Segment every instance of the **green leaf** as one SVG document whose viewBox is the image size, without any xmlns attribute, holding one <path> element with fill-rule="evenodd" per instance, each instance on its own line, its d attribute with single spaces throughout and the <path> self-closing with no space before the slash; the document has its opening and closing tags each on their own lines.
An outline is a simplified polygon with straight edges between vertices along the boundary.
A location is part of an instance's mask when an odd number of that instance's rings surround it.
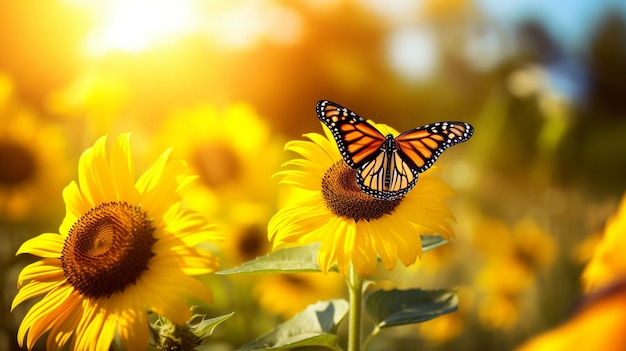
<svg viewBox="0 0 626 351">
<path fill-rule="evenodd" d="M 284 249 L 273 252 L 246 262 L 236 267 L 218 272 L 219 274 L 264 273 L 286 273 L 309 272 L 321 272 L 318 263 L 317 256 L 321 243 L 314 243 L 309 245 Z"/>
<path fill-rule="evenodd" d="M 318 252 L 321 245 L 319 242 L 307 245 L 279 250 L 243 263 L 239 266 L 221 271 L 215 273 L 224 275 L 235 274 L 283 273 L 316 272 L 321 272 L 317 258 Z M 447 240 L 435 235 L 421 235 L 423 253 L 424 253 L 447 243 Z M 331 270 L 335 270 L 335 266 Z"/>
<path fill-rule="evenodd" d="M 194 315 L 191 319 L 190 325 L 193 330 L 195 335 L 201 338 L 205 338 L 211 335 L 216 327 L 223 322 L 232 316 L 233 316 L 234 312 L 221 316 L 209 319 L 202 319 L 205 317 L 202 315 Z M 200 318 L 200 322 L 195 322 L 196 318 Z"/>
<path fill-rule="evenodd" d="M 439 236 L 435 235 L 421 235 L 422 247 L 422 252 L 425 253 L 445 244 L 449 241 Z"/>
<path fill-rule="evenodd" d="M 337 344 L 338 337 L 335 333 L 338 325 L 345 316 L 348 310 L 348 302 L 341 299 L 336 300 L 323 301 L 310 305 L 304 310 L 289 320 L 280 324 L 270 332 L 249 343 L 242 346 L 238 351 L 279 350 L 286 350 L 298 347 L 309 346 L 325 347 L 334 350 L 341 350 Z"/>
<path fill-rule="evenodd" d="M 423 322 L 457 310 L 458 306 L 458 297 L 455 289 L 427 290 L 416 289 L 404 290 L 395 289 L 388 291 L 379 290 L 367 296 L 365 306 L 367 312 L 376 323 L 379 328 Z"/>
</svg>

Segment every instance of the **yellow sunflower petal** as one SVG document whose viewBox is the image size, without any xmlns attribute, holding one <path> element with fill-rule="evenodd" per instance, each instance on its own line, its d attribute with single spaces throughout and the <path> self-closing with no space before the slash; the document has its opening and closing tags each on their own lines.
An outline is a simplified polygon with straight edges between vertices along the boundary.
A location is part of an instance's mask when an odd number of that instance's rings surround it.
<svg viewBox="0 0 626 351">
<path fill-rule="evenodd" d="M 186 165 L 182 162 L 176 161 L 168 162 L 169 152 L 165 152 L 159 159 L 156 164 L 147 171 L 137 182 L 137 187 L 141 193 L 141 202 L 147 212 L 155 216 L 161 216 L 168 211 L 170 207 L 180 201 L 179 192 L 179 180 L 183 179 L 187 171 Z"/>
<path fill-rule="evenodd" d="M 224 239 L 224 234 L 215 230 L 215 226 L 207 224 L 206 217 L 196 212 L 185 210 L 177 210 L 173 207 L 165 213 L 165 219 L 166 225 L 164 230 L 170 233 L 176 233 L 175 237 L 179 240 L 182 240 L 187 246 L 195 246 L 201 243 L 209 241 L 218 241 Z"/>
<path fill-rule="evenodd" d="M 355 272 L 360 276 L 367 276 L 372 274 L 376 268 L 377 256 L 375 251 L 371 242 L 371 235 L 369 235 L 369 230 L 359 230 L 358 226 L 348 226 L 354 233 L 354 246 L 350 256 L 350 263 L 354 268 Z"/>
<path fill-rule="evenodd" d="M 19 327 L 17 336 L 19 345 L 23 346 L 24 339 L 26 336 L 26 348 L 32 349 L 37 339 L 48 330 L 52 327 L 53 323 L 57 316 L 55 312 L 59 309 L 63 309 L 68 303 L 68 298 L 73 290 L 68 287 L 62 287 L 51 291 L 40 301 L 35 304 L 27 313 Z"/>
<path fill-rule="evenodd" d="M 31 282 L 21 287 L 12 302 L 11 311 L 18 305 L 25 301 L 30 299 L 47 293 L 61 286 L 66 282 L 63 281 L 53 281 L 49 282 Z"/>
<path fill-rule="evenodd" d="M 110 167 L 105 148 L 107 137 L 103 136 L 96 141 L 93 147 L 87 149 L 81 156 L 79 160 L 78 172 L 79 180 L 79 186 L 82 195 L 92 208 L 101 203 L 118 200 L 115 197 L 114 186 L 112 180 Z"/>
<path fill-rule="evenodd" d="M 146 313 L 142 310 L 138 310 L 135 306 L 140 306 L 144 303 L 138 299 L 138 295 L 134 294 L 127 297 L 125 297 L 121 303 L 116 303 L 120 308 L 122 318 L 119 319 L 118 328 L 118 335 L 123 346 L 128 350 L 144 350 L 149 340 L 149 331 Z"/>
<path fill-rule="evenodd" d="M 83 196 L 76 182 L 72 181 L 63 191 L 63 197 L 66 207 L 66 215 L 59 229 L 62 235 L 68 233 L 73 225 L 82 214 L 86 213 L 92 208 L 92 204 L 87 201 Z"/>
<path fill-rule="evenodd" d="M 123 199 L 127 202 L 132 203 L 137 203 L 139 196 L 138 192 L 134 185 L 133 181 L 135 178 L 133 164 L 130 153 L 130 134 L 126 133 L 119 136 L 111 148 L 110 163 L 110 169 L 112 177 L 113 186 L 117 195 L 117 199 Z"/>
<path fill-rule="evenodd" d="M 39 282 L 56 282 L 64 280 L 64 273 L 61 266 L 61 260 L 54 258 L 47 258 L 35 262 L 25 267 L 20 273 L 18 277 L 18 288 L 22 286 L 23 283 L 31 280 L 35 280 Z"/>
<path fill-rule="evenodd" d="M 395 235 L 388 230 L 386 230 L 384 225 L 381 222 L 377 221 L 370 224 L 371 229 L 372 243 L 386 267 L 387 269 L 391 269 L 394 267 L 398 254 L 398 243 L 395 239 Z"/>
<path fill-rule="evenodd" d="M 76 335 L 74 339 L 76 349 L 81 350 L 108 350 L 113 338 L 109 329 L 104 330 L 107 309 L 102 304 L 106 301 L 104 300 L 99 303 L 93 302 L 95 301 L 84 300 L 82 306 L 85 314 L 77 326 Z M 105 343 L 106 347 L 102 348 Z"/>
<path fill-rule="evenodd" d="M 17 251 L 16 255 L 26 253 L 45 258 L 60 258 L 64 243 L 62 236 L 58 234 L 48 233 L 44 233 L 23 243 Z"/>
<path fill-rule="evenodd" d="M 182 325 L 192 316 L 184 300 L 180 298 L 180 294 L 183 287 L 180 283 L 182 275 L 178 275 L 175 277 L 166 276 L 166 274 L 150 274 L 151 272 L 143 275 L 141 284 L 144 288 L 139 292 L 148 308 L 156 313 L 169 319 L 178 325 Z M 165 290 L 163 287 L 169 287 Z M 189 291 L 183 291 L 186 293 Z"/>
<path fill-rule="evenodd" d="M 67 300 L 67 304 L 63 308 L 58 310 L 58 322 L 55 323 L 50 331 L 47 339 L 46 348 L 49 350 L 57 350 L 62 349 L 64 345 L 66 345 L 74 333 L 80 319 L 81 319 L 82 315 L 80 308 L 81 300 L 78 296 L 77 292 L 73 292 Z"/>
<path fill-rule="evenodd" d="M 308 145 L 311 143 L 304 141 L 291 141 L 286 144 L 285 149 L 293 152 L 297 153 L 306 159 L 313 161 L 314 160 L 329 159 L 329 155 L 321 149 L 317 148 L 312 148 Z"/>
</svg>

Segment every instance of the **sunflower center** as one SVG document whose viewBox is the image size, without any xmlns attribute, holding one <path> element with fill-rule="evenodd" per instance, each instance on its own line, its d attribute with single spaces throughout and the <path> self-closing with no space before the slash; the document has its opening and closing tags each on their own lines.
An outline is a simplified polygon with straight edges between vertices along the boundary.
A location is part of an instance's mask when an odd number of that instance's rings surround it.
<svg viewBox="0 0 626 351">
<path fill-rule="evenodd" d="M 28 181 L 34 178 L 36 171 L 36 163 L 32 153 L 30 152 L 22 146 L 15 143 L 0 141 L 0 169 L 2 170 L 0 173 L 0 185 L 8 187 L 14 186 Z"/>
<path fill-rule="evenodd" d="M 267 241 L 265 232 L 257 225 L 251 225 L 245 228 L 244 228 L 236 247 L 238 253 L 245 262 L 253 259 L 266 253 L 268 240 Z"/>
<path fill-rule="evenodd" d="M 85 214 L 73 225 L 65 242 L 61 257 L 63 269 L 69 283 L 83 295 L 95 298 L 110 296 L 114 293 L 124 291 L 129 285 L 134 284 L 143 271 L 148 270 L 148 261 L 154 255 L 151 249 L 156 240 L 153 235 L 155 229 L 147 215 L 141 208 L 124 202 L 110 202 L 101 204 Z"/>
<path fill-rule="evenodd" d="M 241 166 L 239 158 L 231 146 L 223 143 L 210 143 L 198 148 L 197 148 L 192 157 L 192 163 L 196 166 L 201 180 L 210 187 L 217 188 L 232 181 L 238 177 L 241 172 Z"/>
<path fill-rule="evenodd" d="M 379 218 L 386 214 L 391 214 L 395 208 L 399 205 L 402 199 L 398 199 L 390 201 L 375 198 L 363 192 L 356 183 L 356 170 L 349 167 L 344 161 L 340 160 L 328 169 L 324 175 L 322 181 L 322 196 L 325 202 L 326 207 L 337 216 L 352 219 L 356 222 L 360 220 L 374 220 Z"/>
</svg>

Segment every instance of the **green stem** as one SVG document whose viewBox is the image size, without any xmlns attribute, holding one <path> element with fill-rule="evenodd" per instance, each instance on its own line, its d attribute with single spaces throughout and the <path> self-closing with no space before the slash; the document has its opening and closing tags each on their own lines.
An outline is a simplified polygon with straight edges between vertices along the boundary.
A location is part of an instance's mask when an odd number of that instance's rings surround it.
<svg viewBox="0 0 626 351">
<path fill-rule="evenodd" d="M 363 344 L 363 350 L 367 350 L 372 339 L 379 333 L 381 329 L 377 327 L 375 327 L 375 328 L 369 336 L 368 336 Z"/>
<path fill-rule="evenodd" d="M 351 265 L 350 267 L 348 284 L 349 294 L 349 312 L 348 351 L 360 351 L 361 335 L 361 319 L 363 286 L 363 282 L 362 278 L 358 276 Z"/>
</svg>

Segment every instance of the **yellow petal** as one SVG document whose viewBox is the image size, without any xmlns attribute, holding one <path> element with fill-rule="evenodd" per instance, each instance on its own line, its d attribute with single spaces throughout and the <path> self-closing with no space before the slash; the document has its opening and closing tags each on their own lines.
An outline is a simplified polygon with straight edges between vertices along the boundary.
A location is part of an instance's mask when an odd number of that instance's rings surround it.
<svg viewBox="0 0 626 351">
<path fill-rule="evenodd" d="M 25 267 L 20 273 L 18 277 L 18 288 L 20 288 L 25 281 L 35 280 L 39 282 L 49 282 L 66 280 L 63 272 L 60 259 L 52 258 L 46 258 L 35 262 Z"/>
<path fill-rule="evenodd" d="M 64 240 L 61 235 L 52 233 L 45 233 L 28 240 L 22 244 L 16 253 L 16 255 L 27 253 L 45 258 L 60 258 L 64 244 Z"/>
<path fill-rule="evenodd" d="M 191 316 L 189 309 L 180 293 L 178 282 L 174 279 L 169 278 L 165 280 L 169 284 L 163 284 L 162 275 L 149 274 L 152 272 L 148 272 L 140 278 L 142 289 L 137 290 L 141 295 L 143 300 L 148 308 L 156 313 L 169 319 L 173 322 L 179 325 L 183 325 Z M 164 285 L 171 288 L 164 289 Z"/>
<path fill-rule="evenodd" d="M 111 148 L 110 165 L 110 171 L 112 175 L 112 179 L 113 185 L 117 198 L 133 204 L 137 203 L 139 199 L 139 194 L 134 185 L 134 172 L 133 163 L 131 158 L 130 145 L 130 133 L 126 133 L 119 136 Z"/>
<path fill-rule="evenodd" d="M 98 204 L 110 201 L 117 201 L 112 180 L 110 167 L 106 152 L 106 143 L 107 137 L 103 136 L 96 141 L 92 147 L 83 152 L 79 160 L 78 170 L 79 182 L 79 186 L 84 197 L 89 204 L 91 208 L 96 207 Z"/>
<path fill-rule="evenodd" d="M 11 311 L 18 305 L 25 301 L 41 295 L 46 294 L 51 291 L 61 286 L 65 283 L 65 280 L 61 281 L 41 282 L 34 281 L 27 284 L 20 288 L 20 289 L 13 300 L 11 308 Z"/>
<path fill-rule="evenodd" d="M 57 350 L 62 349 L 64 345 L 66 345 L 75 331 L 79 321 L 81 319 L 82 315 L 80 307 L 81 299 L 76 291 L 74 291 L 67 300 L 67 304 L 63 308 L 58 310 L 58 317 L 57 321 L 53 326 L 49 333 L 46 345 L 47 350 Z"/>
<path fill-rule="evenodd" d="M 73 290 L 71 287 L 63 287 L 53 290 L 31 308 L 26 315 L 23 320 L 18 331 L 18 341 L 21 347 L 26 334 L 27 336 L 26 345 L 28 349 L 32 349 L 38 338 L 53 326 L 53 321 L 58 317 L 57 309 L 63 309 L 68 302 L 68 298 Z"/>
<path fill-rule="evenodd" d="M 134 294 L 130 294 L 126 298 L 125 296 L 123 304 L 117 304 L 121 311 L 122 318 L 119 319 L 118 328 L 118 334 L 121 342 L 125 349 L 132 351 L 139 350 L 145 350 L 149 340 L 149 333 L 148 322 L 146 317 L 146 313 L 142 308 L 138 307 L 144 304 L 138 299 L 138 295 Z"/>
</svg>

